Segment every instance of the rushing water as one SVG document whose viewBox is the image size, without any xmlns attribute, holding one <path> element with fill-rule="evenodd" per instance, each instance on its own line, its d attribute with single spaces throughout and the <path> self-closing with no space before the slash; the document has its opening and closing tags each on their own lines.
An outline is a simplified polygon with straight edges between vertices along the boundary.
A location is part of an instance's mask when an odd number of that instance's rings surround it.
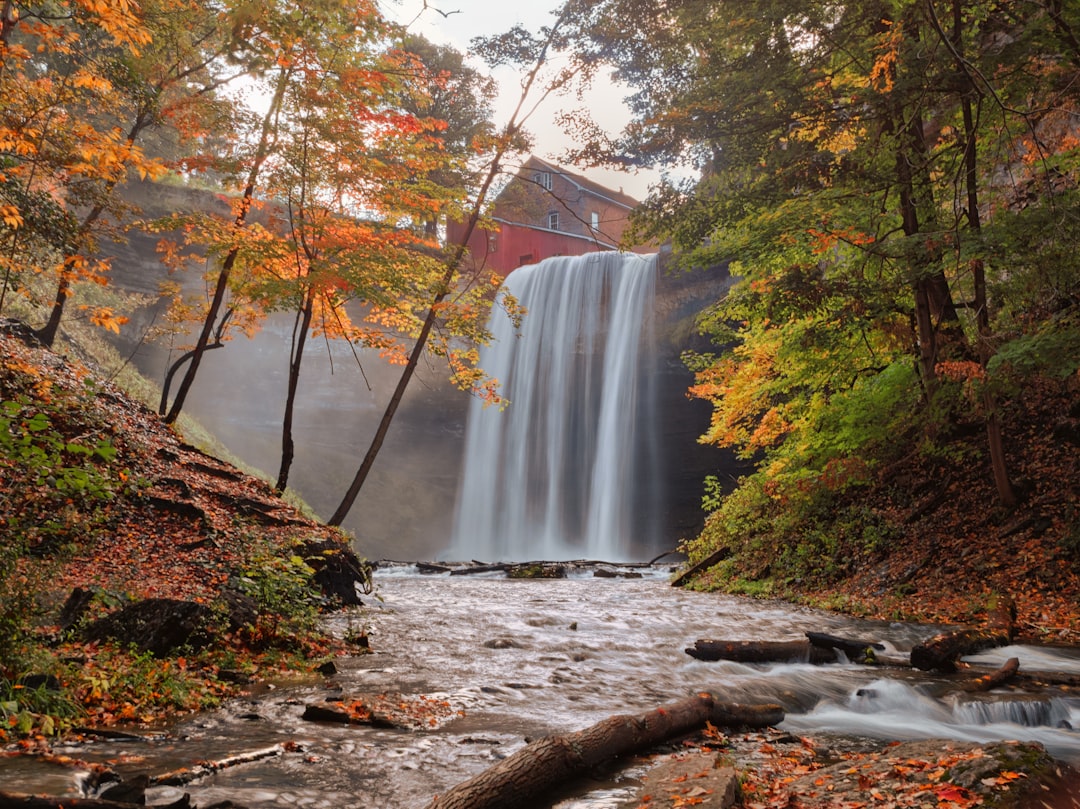
<svg viewBox="0 0 1080 809">
<path fill-rule="evenodd" d="M 1080 698 L 1051 692 L 942 700 L 943 681 L 910 671 L 887 671 L 842 663 L 825 666 L 790 663 L 755 666 L 693 660 L 683 650 L 698 638 L 782 640 L 801 638 L 806 630 L 884 641 L 900 654 L 932 632 L 932 628 L 858 621 L 786 605 L 671 589 L 662 570 L 640 579 L 594 578 L 588 570 L 564 580 L 509 580 L 499 576 L 421 576 L 411 567 L 380 570 L 376 578 L 382 600 L 357 613 L 332 617 L 331 626 L 340 633 L 366 626 L 374 653 L 342 662 L 341 672 L 324 683 L 266 691 L 178 725 L 158 740 L 99 743 L 63 751 L 76 758 L 106 760 L 127 757 L 115 766 L 122 771 L 157 773 L 286 741 L 299 741 L 302 750 L 226 770 L 185 787 L 158 787 L 149 792 L 150 803 L 162 803 L 188 791 L 199 806 L 226 799 L 256 809 L 291 806 L 420 809 L 436 794 L 482 770 L 520 747 L 527 738 L 580 729 L 613 714 L 638 713 L 707 689 L 732 702 L 781 702 L 788 714 L 783 726 L 800 734 L 832 733 L 879 738 L 1030 739 L 1042 742 L 1058 757 L 1080 764 L 1080 733 L 1058 724 L 1080 725 Z M 384 693 L 444 700 L 463 715 L 433 730 L 410 731 L 304 722 L 299 718 L 306 703 Z M 0 783 L 5 789 L 75 793 L 76 783 L 71 771 L 23 760 L 0 760 Z M 1022 669 L 1080 672 L 1080 658 L 1045 649 L 1010 647 L 985 657 L 991 664 L 1019 655 Z M 585 784 L 583 794 L 561 801 L 562 809 L 605 809 L 628 790 L 627 783 Z"/>
<path fill-rule="evenodd" d="M 582 256 L 557 257 L 515 270 L 506 278 L 506 287 L 528 311 L 519 332 L 503 310 L 495 308 L 489 326 L 494 340 L 481 353 L 480 366 L 500 383 L 508 405 L 502 410 L 473 401 L 468 417 L 465 455 L 453 544 L 443 558 L 499 560 L 590 558 L 627 561 L 632 555 L 628 540 L 648 543 L 656 491 L 639 473 L 656 466 L 654 399 L 649 331 L 656 272 L 656 257 L 603 251 Z"/>
</svg>

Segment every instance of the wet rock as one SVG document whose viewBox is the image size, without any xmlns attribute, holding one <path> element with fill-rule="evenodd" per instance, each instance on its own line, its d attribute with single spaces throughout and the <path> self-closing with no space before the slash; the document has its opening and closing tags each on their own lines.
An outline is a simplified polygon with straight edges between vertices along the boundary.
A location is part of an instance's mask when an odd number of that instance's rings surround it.
<svg viewBox="0 0 1080 809">
<path fill-rule="evenodd" d="M 738 777 L 733 767 L 719 765 L 715 753 L 681 754 L 662 760 L 642 777 L 642 784 L 632 800 L 620 804 L 621 809 L 640 806 L 646 801 L 650 809 L 669 809 L 673 807 L 694 806 L 703 809 L 726 809 L 734 805 L 739 798 Z"/>
<path fill-rule="evenodd" d="M 84 618 L 97 592 L 94 588 L 74 587 L 61 609 L 58 621 L 60 631 L 65 632 L 81 622 Z"/>
<path fill-rule="evenodd" d="M 203 648 L 211 642 L 211 634 L 208 629 L 211 612 L 209 607 L 200 603 L 162 598 L 137 602 L 88 625 L 82 634 L 87 641 L 119 640 L 157 656 L 165 656 L 183 647 Z"/>
</svg>

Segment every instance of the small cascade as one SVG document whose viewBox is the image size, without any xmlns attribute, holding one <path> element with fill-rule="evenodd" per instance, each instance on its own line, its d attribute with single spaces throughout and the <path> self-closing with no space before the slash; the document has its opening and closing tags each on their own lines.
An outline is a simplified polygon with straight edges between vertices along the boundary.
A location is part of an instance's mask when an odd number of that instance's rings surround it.
<svg viewBox="0 0 1080 809">
<path fill-rule="evenodd" d="M 877 680 L 858 687 L 844 699 L 825 699 L 805 714 L 788 714 L 781 726 L 800 733 L 826 732 L 894 740 L 942 738 L 979 742 L 1010 740 L 1038 741 L 1054 755 L 1075 756 L 1080 741 L 1075 730 L 1079 707 L 1072 699 L 1026 695 L 1010 696 L 995 694 L 976 699 L 964 699 L 953 702 L 937 700 L 912 685 L 892 680 Z"/>
<path fill-rule="evenodd" d="M 636 547 L 647 546 L 656 525 L 657 488 L 645 478 L 656 462 L 652 333 L 651 325 L 657 256 L 604 252 L 572 257 L 557 257 L 513 271 L 504 285 L 528 311 L 519 332 L 503 311 L 496 309 L 489 324 L 494 341 L 481 352 L 480 366 L 499 382 L 509 404 L 502 410 L 473 401 L 468 417 L 464 463 L 452 545 L 443 558 L 500 561 L 588 558 L 627 562 Z"/>
<path fill-rule="evenodd" d="M 1021 699 L 987 700 L 969 701 L 957 703 L 952 711 L 959 724 L 981 725 L 1004 723 L 1010 723 L 1026 727 L 1072 728 L 1070 707 L 1061 699 L 1026 698 Z"/>
</svg>

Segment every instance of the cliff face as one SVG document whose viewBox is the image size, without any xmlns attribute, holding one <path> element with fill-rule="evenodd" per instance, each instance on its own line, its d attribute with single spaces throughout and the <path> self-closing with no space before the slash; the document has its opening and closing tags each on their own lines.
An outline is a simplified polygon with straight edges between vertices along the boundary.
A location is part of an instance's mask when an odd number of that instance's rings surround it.
<svg viewBox="0 0 1080 809">
<path fill-rule="evenodd" d="M 429 559 L 448 544 L 463 449 L 468 396 L 447 383 L 445 366 L 434 360 L 421 369 L 406 396 L 372 472 L 344 527 L 357 537 L 357 551 L 368 558 Z M 704 475 L 733 476 L 738 470 L 729 454 L 696 443 L 709 421 L 709 406 L 704 402 L 687 400 L 684 392 L 693 379 L 680 360 L 681 352 L 700 340 L 691 326 L 694 315 L 724 292 L 731 281 L 724 267 L 670 275 L 662 269 L 657 289 L 656 324 L 660 353 L 658 365 L 660 468 L 646 471 L 653 484 L 661 488 L 665 504 L 655 548 L 641 548 L 643 555 L 673 549 L 680 538 L 695 536 L 703 521 L 700 502 Z M 362 458 L 399 374 L 371 352 L 361 352 L 361 369 L 348 346 L 310 343 L 302 374 L 295 429 L 297 451 L 291 484 L 324 518 L 335 509 Z M 278 466 L 292 318 L 284 314 L 271 317 L 253 340 L 241 336 L 205 356 L 186 408 L 243 461 L 273 476 Z M 122 289 L 153 296 L 167 273 L 155 254 L 158 237 L 134 233 L 126 244 L 109 245 L 104 251 L 114 256 L 113 280 Z M 198 209 L 228 214 L 227 202 L 210 192 L 140 182 L 131 187 L 129 197 L 147 219 Z M 177 351 L 141 342 L 142 333 L 162 315 L 163 303 L 152 303 L 136 312 L 117 345 L 145 376 L 159 383 Z M 203 293 L 203 282 L 193 274 L 182 282 L 190 293 Z"/>
</svg>

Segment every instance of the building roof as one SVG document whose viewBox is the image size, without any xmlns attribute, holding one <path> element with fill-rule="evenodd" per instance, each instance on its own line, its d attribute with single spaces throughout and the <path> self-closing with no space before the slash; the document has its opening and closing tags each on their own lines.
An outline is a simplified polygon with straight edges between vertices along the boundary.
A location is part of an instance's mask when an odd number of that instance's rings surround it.
<svg viewBox="0 0 1080 809">
<path fill-rule="evenodd" d="M 579 174 L 570 172 L 559 166 L 534 156 L 530 156 L 523 165 L 522 172 L 534 170 L 538 168 L 558 175 L 586 192 L 602 197 L 629 210 L 634 209 L 639 205 L 639 201 L 621 191 L 614 191 Z"/>
</svg>

